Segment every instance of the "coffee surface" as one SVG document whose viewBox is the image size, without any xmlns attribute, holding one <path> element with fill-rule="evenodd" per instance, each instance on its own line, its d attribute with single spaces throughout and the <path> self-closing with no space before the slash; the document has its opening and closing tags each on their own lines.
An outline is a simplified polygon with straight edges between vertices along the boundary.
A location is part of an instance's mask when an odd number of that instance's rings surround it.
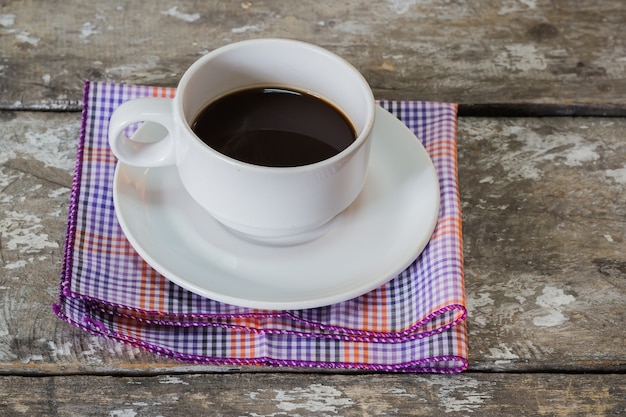
<svg viewBox="0 0 626 417">
<path fill-rule="evenodd" d="M 279 88 L 254 88 L 231 93 L 209 104 L 197 115 L 192 124 L 192 129 L 201 140 L 214 149 L 232 158 L 252 164 L 275 167 L 291 167 L 311 164 L 330 158 L 349 146 L 356 139 L 356 133 L 351 123 L 342 112 L 324 100 L 306 93 Z"/>
</svg>

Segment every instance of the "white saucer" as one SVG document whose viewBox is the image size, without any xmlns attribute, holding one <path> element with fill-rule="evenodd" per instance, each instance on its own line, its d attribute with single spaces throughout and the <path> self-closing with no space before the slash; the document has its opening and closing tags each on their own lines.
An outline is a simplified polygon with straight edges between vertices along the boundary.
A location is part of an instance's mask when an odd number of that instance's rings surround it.
<svg viewBox="0 0 626 417">
<path fill-rule="evenodd" d="M 144 260 L 165 277 L 190 291 L 218 301 L 245 307 L 276 310 L 314 308 L 347 300 L 368 292 L 387 282 L 407 267 L 425 247 L 435 227 L 439 211 L 439 183 L 434 167 L 424 148 L 407 127 L 392 115 L 379 107 L 377 111 L 368 177 L 363 190 L 355 202 L 337 218 L 331 230 L 317 240 L 301 245 L 286 247 L 263 246 L 240 239 L 229 232 L 207 214 L 185 191 L 177 176 L 176 168 L 138 168 L 118 163 L 114 180 L 114 201 L 116 213 L 126 237 Z"/>
</svg>

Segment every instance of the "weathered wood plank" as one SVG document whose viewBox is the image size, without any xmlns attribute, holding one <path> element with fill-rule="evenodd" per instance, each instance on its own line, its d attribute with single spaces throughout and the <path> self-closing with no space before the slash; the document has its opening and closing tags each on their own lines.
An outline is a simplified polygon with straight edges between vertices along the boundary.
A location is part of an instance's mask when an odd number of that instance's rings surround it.
<svg viewBox="0 0 626 417">
<path fill-rule="evenodd" d="M 458 156 L 463 218 L 471 369 L 494 371 L 586 371 L 623 372 L 626 368 L 626 311 L 623 307 L 626 291 L 626 119 L 578 118 L 556 118 L 486 119 L 464 118 L 459 121 Z M 232 368 L 192 367 L 154 357 L 139 350 L 90 336 L 57 320 L 50 307 L 56 298 L 66 217 L 79 125 L 79 114 L 58 113 L 0 112 L 0 305 L 0 374 L 117 373 L 131 374 L 195 369 L 203 372 L 211 369 L 229 372 Z"/>
<path fill-rule="evenodd" d="M 566 367 L 582 366 L 587 360 L 624 369 L 626 362 L 626 312 L 621 306 L 626 290 L 626 119 L 573 119 L 566 122 L 555 119 L 463 119 L 459 126 L 459 172 L 464 225 L 464 244 L 467 294 L 470 314 L 468 321 L 472 353 L 481 357 L 480 363 L 474 363 L 475 369 L 514 368 L 533 369 L 532 365 Z"/>
<path fill-rule="evenodd" d="M 162 415 L 197 416 L 323 416 L 340 415 L 345 417 L 382 415 L 421 416 L 445 415 L 452 417 L 473 414 L 484 416 L 597 416 L 626 414 L 626 379 L 621 375 L 469 374 L 460 376 L 412 375 L 365 375 L 353 376 L 294 374 L 269 375 L 251 374 L 166 375 L 151 377 L 46 377 L 40 378 L 0 377 L 0 415 L 73 416 L 101 416 L 136 417 Z"/>
<path fill-rule="evenodd" d="M 362 71 L 373 87 L 377 97 L 389 99 L 413 99 L 459 102 L 469 114 L 488 114 L 503 108 L 498 103 L 506 104 L 509 111 L 532 113 L 538 110 L 552 114 L 624 115 L 626 111 L 626 55 L 622 33 L 626 20 L 624 1 L 535 0 L 531 1 L 511 0 L 451 2 L 447 0 L 414 1 L 376 0 L 341 2 L 323 0 L 314 2 L 248 1 L 190 1 L 179 4 L 166 0 L 143 2 L 57 1 L 29 0 L 4 2 L 0 8 L 0 109 L 78 110 L 80 106 L 82 81 L 87 79 L 174 86 L 187 67 L 201 55 L 219 46 L 239 40 L 260 37 L 289 37 L 316 43 L 344 56 Z"/>
</svg>

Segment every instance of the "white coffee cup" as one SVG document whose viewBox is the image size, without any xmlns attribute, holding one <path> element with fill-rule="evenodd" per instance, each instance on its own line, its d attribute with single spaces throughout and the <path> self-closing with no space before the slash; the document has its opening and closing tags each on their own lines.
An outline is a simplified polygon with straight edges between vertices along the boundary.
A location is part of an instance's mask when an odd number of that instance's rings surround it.
<svg viewBox="0 0 626 417">
<path fill-rule="evenodd" d="M 371 90 L 363 76 L 345 60 L 322 48 L 304 42 L 282 39 L 255 39 L 231 44 L 212 51 L 195 62 L 182 76 L 174 99 L 144 98 L 127 101 L 116 109 L 110 120 L 109 141 L 112 150 L 119 160 L 131 166 L 156 167 L 174 165 L 186 190 L 212 217 L 239 235 L 256 242 L 282 245 L 299 244 L 318 237 L 331 227 L 332 220 L 355 200 L 364 185 L 368 163 L 372 129 L 375 117 L 375 102 Z M 331 103 L 345 114 L 355 128 L 356 140 L 340 153 L 319 162 L 295 167 L 271 167 L 251 164 L 231 158 L 211 148 L 194 135 L 191 125 L 197 114 L 211 102 L 230 93 L 253 87 L 278 87 L 307 92 Z M 125 136 L 125 129 L 138 122 L 161 125 L 167 133 L 159 141 L 147 143 L 140 138 Z"/>
</svg>

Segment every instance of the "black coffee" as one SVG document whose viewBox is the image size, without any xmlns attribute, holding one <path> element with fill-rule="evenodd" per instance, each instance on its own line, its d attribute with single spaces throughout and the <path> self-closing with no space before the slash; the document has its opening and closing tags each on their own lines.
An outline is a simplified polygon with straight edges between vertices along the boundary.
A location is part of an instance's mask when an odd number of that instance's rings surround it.
<svg viewBox="0 0 626 417">
<path fill-rule="evenodd" d="M 289 167 L 307 165 L 327 159 L 340 152 L 354 142 L 356 134 L 352 125 L 342 112 L 329 103 L 317 97 L 302 92 L 277 88 L 256 88 L 236 92 L 225 96 L 211 103 L 198 114 L 192 124 L 192 129 L 201 140 L 214 149 L 232 158 L 252 164 L 275 167 Z"/>
</svg>

